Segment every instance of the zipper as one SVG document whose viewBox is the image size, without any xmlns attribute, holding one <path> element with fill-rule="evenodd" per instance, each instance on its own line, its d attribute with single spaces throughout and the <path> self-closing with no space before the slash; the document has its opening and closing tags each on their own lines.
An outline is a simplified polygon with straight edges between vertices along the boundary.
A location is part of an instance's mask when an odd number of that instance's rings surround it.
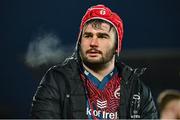
<svg viewBox="0 0 180 120">
<path fill-rule="evenodd" d="M 133 96 L 131 97 L 130 98 L 131 102 L 130 103 L 130 118 L 132 119 L 136 119 L 141 117 L 139 114 L 140 105 L 141 99 L 140 89 L 140 85 L 139 76 L 143 74 L 146 69 L 147 68 L 142 68 L 141 70 L 137 69 L 136 68 L 133 72 L 133 76 L 132 74 L 130 81 L 131 81 L 131 84 L 135 85 L 133 86 L 132 86 L 130 90 L 131 90 L 130 92 L 130 96 Z"/>
</svg>

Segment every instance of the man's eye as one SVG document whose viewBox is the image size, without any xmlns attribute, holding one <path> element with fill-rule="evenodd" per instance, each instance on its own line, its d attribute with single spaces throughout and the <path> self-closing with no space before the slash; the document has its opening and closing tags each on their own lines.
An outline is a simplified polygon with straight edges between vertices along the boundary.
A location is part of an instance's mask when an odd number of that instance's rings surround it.
<svg viewBox="0 0 180 120">
<path fill-rule="evenodd" d="M 109 37 L 105 36 L 99 36 L 99 38 L 107 39 Z"/>
<path fill-rule="evenodd" d="M 103 34 L 98 34 L 98 38 L 104 39 L 108 39 L 109 37 L 109 35 L 105 34 L 101 33 Z"/>
<path fill-rule="evenodd" d="M 84 38 L 89 38 L 91 36 L 87 35 L 84 35 Z"/>
<path fill-rule="evenodd" d="M 90 35 L 83 35 L 84 38 L 89 38 L 93 36 Z"/>
</svg>

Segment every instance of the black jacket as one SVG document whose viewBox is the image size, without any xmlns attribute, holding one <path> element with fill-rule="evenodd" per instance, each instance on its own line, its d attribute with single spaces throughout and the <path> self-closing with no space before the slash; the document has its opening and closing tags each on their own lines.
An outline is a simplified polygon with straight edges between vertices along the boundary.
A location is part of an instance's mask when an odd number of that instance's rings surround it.
<svg viewBox="0 0 180 120">
<path fill-rule="evenodd" d="M 85 95 L 86 93 L 84 88 L 83 83 L 79 75 L 79 62 L 73 58 L 68 60 L 63 64 L 55 66 L 49 69 L 42 79 L 35 95 L 33 98 L 33 101 L 31 115 L 32 118 L 77 118 L 81 119 L 83 118 L 87 118 L 86 113 L 86 99 Z M 149 89 L 139 80 L 139 76 L 143 73 L 144 69 L 141 70 L 135 69 L 134 70 L 128 66 L 124 65 L 120 63 L 116 62 L 116 65 L 118 69 L 119 73 L 122 77 L 120 95 L 120 108 L 118 112 L 119 119 L 136 118 L 142 118 L 153 119 L 157 118 L 157 113 L 155 105 Z"/>
</svg>

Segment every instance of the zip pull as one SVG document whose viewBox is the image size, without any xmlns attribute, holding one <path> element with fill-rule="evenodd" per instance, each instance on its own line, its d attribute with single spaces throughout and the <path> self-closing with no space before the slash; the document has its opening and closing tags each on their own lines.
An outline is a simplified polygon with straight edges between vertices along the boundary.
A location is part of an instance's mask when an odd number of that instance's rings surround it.
<svg viewBox="0 0 180 120">
<path fill-rule="evenodd" d="M 132 111 L 131 118 L 140 118 L 140 115 L 138 115 L 138 111 L 140 107 L 140 94 L 138 91 L 138 94 L 134 94 L 133 97 L 132 104 L 131 102 L 132 109 L 131 113 Z"/>
<path fill-rule="evenodd" d="M 70 94 L 66 94 L 66 98 L 70 98 Z"/>
</svg>

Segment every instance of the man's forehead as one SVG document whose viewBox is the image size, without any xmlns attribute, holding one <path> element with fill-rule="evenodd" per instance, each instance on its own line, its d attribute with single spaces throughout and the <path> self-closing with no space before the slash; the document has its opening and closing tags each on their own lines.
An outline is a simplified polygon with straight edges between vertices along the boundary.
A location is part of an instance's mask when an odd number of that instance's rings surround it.
<svg viewBox="0 0 180 120">
<path fill-rule="evenodd" d="M 85 31 L 83 32 L 88 31 L 92 29 L 97 30 L 101 30 L 105 32 L 109 32 L 108 33 L 112 30 L 110 30 L 111 28 L 109 24 L 105 23 L 100 23 L 102 24 L 96 24 L 98 25 L 93 24 L 89 24 L 84 26 L 83 31 Z"/>
</svg>

